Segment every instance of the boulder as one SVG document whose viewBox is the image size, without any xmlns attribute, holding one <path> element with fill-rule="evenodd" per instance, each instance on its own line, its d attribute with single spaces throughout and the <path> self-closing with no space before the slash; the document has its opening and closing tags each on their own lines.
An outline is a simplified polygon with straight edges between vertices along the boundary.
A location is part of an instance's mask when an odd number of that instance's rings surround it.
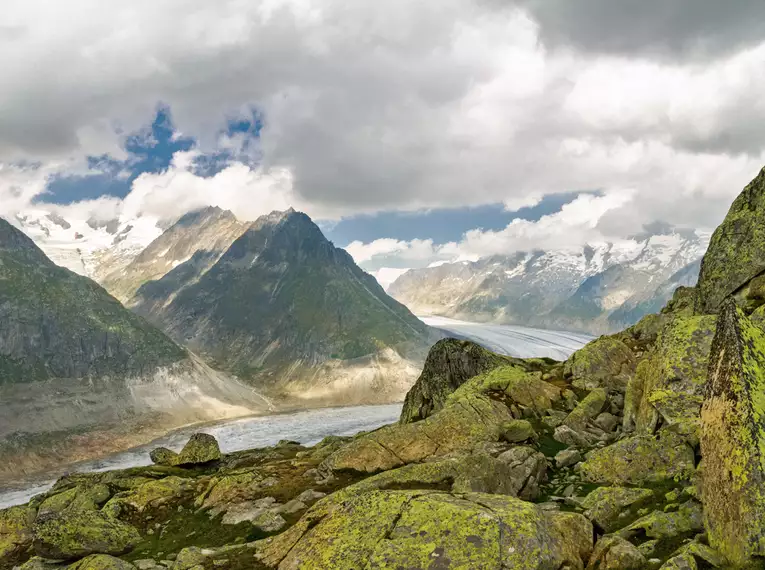
<svg viewBox="0 0 765 570">
<path fill-rule="evenodd" d="M 548 464 L 545 456 L 532 448 L 523 446 L 513 448 L 499 455 L 497 459 L 507 465 L 510 469 L 509 478 L 512 488 L 511 494 L 525 500 L 532 501 L 538 496 L 540 484 L 546 481 Z"/>
<path fill-rule="evenodd" d="M 701 487 L 709 543 L 733 565 L 744 565 L 753 557 L 765 556 L 765 527 L 761 524 L 765 517 L 765 415 L 765 333 L 748 319 L 732 299 L 722 304 L 709 360 L 709 374 L 701 414 L 701 448 L 703 460 Z"/>
<path fill-rule="evenodd" d="M 370 491 L 336 502 L 330 496 L 318 503 L 293 527 L 264 544 L 258 555 L 262 562 L 284 570 L 302 568 L 332 568 L 336 570 L 353 570 L 366 567 L 383 569 L 408 568 L 513 568 L 519 570 L 540 570 L 550 568 L 582 568 L 592 549 L 592 526 L 583 516 L 575 514 L 543 511 L 532 504 L 506 496 L 471 493 L 457 496 L 448 493 L 410 490 L 406 491 Z"/>
<path fill-rule="evenodd" d="M 179 454 L 175 461 L 175 465 L 186 466 L 203 464 L 221 460 L 221 452 L 217 441 L 214 436 L 203 433 L 197 433 L 192 435 L 190 439 Z"/>
<path fill-rule="evenodd" d="M 597 388 L 603 388 L 609 391 L 624 392 L 637 364 L 635 356 L 626 344 L 616 336 L 604 336 L 589 343 L 579 350 L 572 354 L 565 364 L 564 374 L 571 379 L 575 387 L 586 390 L 593 390 Z"/>
<path fill-rule="evenodd" d="M 503 424 L 500 428 L 500 438 L 504 441 L 511 443 L 519 443 L 529 441 L 535 441 L 537 436 L 531 423 L 526 420 L 519 419 L 517 420 L 512 420 Z"/>
<path fill-rule="evenodd" d="M 647 562 L 643 554 L 634 545 L 620 537 L 615 535 L 604 535 L 596 544 L 587 566 L 587 570 L 644 570 L 647 566 Z"/>
<path fill-rule="evenodd" d="M 598 416 L 605 406 L 607 401 L 607 394 L 605 390 L 601 388 L 596 388 L 589 393 L 585 398 L 580 401 L 576 407 L 566 418 L 563 423 L 575 431 L 582 431 L 586 429 L 588 422 L 592 421 Z"/>
<path fill-rule="evenodd" d="M 582 454 L 576 449 L 565 449 L 557 453 L 554 458 L 556 466 L 559 469 L 572 466 L 582 461 Z"/>
<path fill-rule="evenodd" d="M 170 449 L 163 447 L 154 448 L 150 453 L 150 458 L 153 463 L 158 465 L 171 466 L 177 465 L 178 459 L 178 454 Z"/>
<path fill-rule="evenodd" d="M 659 570 L 698 570 L 698 566 L 694 557 L 688 553 L 684 553 L 673 557 L 668 560 L 661 566 Z"/>
<path fill-rule="evenodd" d="M 584 510 L 584 515 L 606 533 L 614 532 L 623 526 L 620 515 L 627 514 L 629 507 L 649 500 L 654 494 L 652 490 L 639 488 L 609 487 L 600 487 L 589 493 L 582 502 L 581 506 Z"/>
<path fill-rule="evenodd" d="M 697 287 L 698 293 L 696 312 L 700 314 L 716 313 L 720 308 L 725 298 L 736 293 L 742 304 L 746 303 L 749 292 L 747 286 L 757 277 L 765 271 L 765 169 L 763 169 L 735 200 L 721 225 L 717 228 L 712 237 L 707 251 L 702 261 Z M 756 290 L 752 300 L 756 300 Z"/>
<path fill-rule="evenodd" d="M 33 532 L 33 525 L 36 515 L 36 510 L 25 505 L 0 510 L 0 568 L 11 567 L 18 562 L 24 559 L 32 544 Z"/>
<path fill-rule="evenodd" d="M 410 423 L 424 419 L 443 408 L 448 396 L 469 379 L 500 366 L 507 365 L 510 359 L 489 351 L 477 344 L 469 341 L 447 338 L 439 341 L 430 349 L 421 374 L 406 396 L 399 423 Z"/>
<path fill-rule="evenodd" d="M 695 463 L 694 453 L 683 437 L 673 432 L 662 430 L 657 436 L 639 435 L 624 439 L 601 449 L 590 452 L 581 466 L 581 474 L 586 480 L 597 483 L 615 485 L 643 485 L 647 483 L 657 483 L 673 479 L 688 478 L 693 474 Z"/>
<path fill-rule="evenodd" d="M 38 517 L 34 526 L 34 550 L 37 555 L 47 558 L 66 560 L 76 559 L 92 554 L 101 554 L 120 555 L 129 552 L 140 540 L 140 535 L 134 527 L 97 511 L 76 511 L 55 515 Z"/>
<path fill-rule="evenodd" d="M 81 486 L 77 486 L 62 492 L 53 494 L 49 496 L 40 504 L 39 511 L 39 515 L 57 514 L 69 511 L 82 510 L 98 510 L 111 496 L 111 492 L 108 486 L 102 483 L 97 483 L 87 487 Z"/>
<path fill-rule="evenodd" d="M 114 516 L 120 516 L 126 512 L 136 512 L 140 513 L 170 504 L 179 503 L 193 492 L 195 488 L 195 483 L 192 479 L 170 476 L 162 479 L 149 481 L 138 486 L 131 490 L 115 495 L 103 508 L 104 512 Z"/>
<path fill-rule="evenodd" d="M 639 535 L 643 535 L 653 539 L 668 539 L 685 536 L 697 533 L 704 529 L 701 505 L 695 501 L 689 501 L 673 512 L 656 511 L 640 518 L 618 533 L 623 536 L 628 537 Z"/>
<path fill-rule="evenodd" d="M 695 434 L 698 430 L 699 417 L 706 377 L 708 358 L 715 327 L 715 316 L 676 316 L 668 321 L 648 355 L 639 365 L 636 372 L 628 386 L 624 414 L 623 426 L 626 431 L 636 430 L 641 433 L 654 433 L 658 425 L 677 426 L 690 435 Z M 697 441 L 697 435 L 692 438 Z"/>
</svg>

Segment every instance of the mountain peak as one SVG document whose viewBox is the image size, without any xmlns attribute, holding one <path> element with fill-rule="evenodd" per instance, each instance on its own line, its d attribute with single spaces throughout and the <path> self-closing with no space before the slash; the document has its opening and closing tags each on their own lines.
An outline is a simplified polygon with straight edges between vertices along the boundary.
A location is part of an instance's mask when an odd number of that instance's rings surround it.
<svg viewBox="0 0 765 570">
<path fill-rule="evenodd" d="M 24 252 L 28 255 L 35 255 L 39 257 L 41 262 L 51 263 L 45 256 L 32 239 L 5 219 L 0 216 L 0 250 L 15 252 Z"/>
</svg>

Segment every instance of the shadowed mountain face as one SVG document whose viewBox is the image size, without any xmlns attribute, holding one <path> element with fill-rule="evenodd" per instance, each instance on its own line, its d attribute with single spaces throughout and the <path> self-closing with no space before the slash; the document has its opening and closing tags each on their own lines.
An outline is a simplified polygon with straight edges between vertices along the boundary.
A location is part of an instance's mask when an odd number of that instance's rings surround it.
<svg viewBox="0 0 765 570">
<path fill-rule="evenodd" d="M 26 235 L 0 218 L 0 391 L 0 458 L 14 458 L 0 463 L 0 476 L 27 468 L 35 469 L 68 457 L 85 457 L 140 442 L 153 430 L 164 430 L 193 421 L 216 419 L 265 409 L 266 403 L 232 378 L 211 369 L 141 317 L 129 311 L 95 282 L 54 264 Z M 43 456 L 25 451 L 45 449 Z"/>
<path fill-rule="evenodd" d="M 212 266 L 208 268 L 209 253 L 200 251 L 158 280 L 142 285 L 134 300 L 135 310 L 154 322 L 178 341 L 246 379 L 272 387 L 288 382 L 329 374 L 325 368 L 341 361 L 352 364 L 361 359 L 375 359 L 382 355 L 395 361 L 402 356 L 422 360 L 431 331 L 402 305 L 388 296 L 374 279 L 358 267 L 348 253 L 329 242 L 307 215 L 290 210 L 261 217 L 244 232 Z M 416 375 L 406 371 L 406 384 L 410 385 Z M 376 399 L 375 389 L 388 390 L 382 386 L 373 389 L 366 399 Z"/>
</svg>

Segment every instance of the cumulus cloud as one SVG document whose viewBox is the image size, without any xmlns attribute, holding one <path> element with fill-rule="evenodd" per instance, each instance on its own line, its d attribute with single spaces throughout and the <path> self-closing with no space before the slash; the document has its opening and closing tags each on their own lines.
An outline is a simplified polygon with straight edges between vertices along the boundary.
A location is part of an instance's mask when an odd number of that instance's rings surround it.
<svg viewBox="0 0 765 570">
<path fill-rule="evenodd" d="M 198 153 L 242 144 L 219 136 L 227 118 L 257 109 L 264 123 L 257 149 L 258 166 L 234 163 L 214 177 L 201 177 L 179 162 L 163 173 L 140 176 L 124 204 L 102 199 L 93 205 L 164 212 L 212 202 L 248 218 L 262 210 L 290 205 L 327 218 L 388 209 L 410 210 L 503 202 L 509 206 L 536 202 L 545 194 L 596 189 L 613 204 L 597 223 L 599 232 L 632 234 L 657 218 L 678 225 L 713 227 L 723 216 L 728 203 L 764 162 L 765 134 L 755 127 L 765 119 L 765 106 L 758 94 L 765 90 L 765 40 L 759 29 L 763 3 L 746 0 L 735 4 L 696 0 L 659 3 L 549 0 L 497 4 L 489 0 L 360 1 L 308 0 L 135 1 L 114 5 L 95 0 L 8 0 L 3 6 L 3 88 L 0 92 L 0 160 L 38 162 L 41 173 L 90 154 L 121 154 L 120 136 L 150 121 L 159 100 L 170 106 L 180 131 L 199 140 Z M 519 225 L 508 243 L 503 234 L 466 236 L 462 249 L 481 251 L 518 242 L 549 239 L 546 233 Z"/>
</svg>

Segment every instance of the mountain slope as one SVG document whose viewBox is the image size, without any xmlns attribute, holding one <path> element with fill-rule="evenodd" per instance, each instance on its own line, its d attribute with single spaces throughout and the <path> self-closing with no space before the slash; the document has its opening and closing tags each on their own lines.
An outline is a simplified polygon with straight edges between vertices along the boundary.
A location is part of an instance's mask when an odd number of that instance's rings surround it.
<svg viewBox="0 0 765 570">
<path fill-rule="evenodd" d="M 699 261 L 709 239 L 705 234 L 671 233 L 666 235 L 653 235 L 617 243 L 595 244 L 572 250 L 524 253 L 486 258 L 475 262 L 462 262 L 409 271 L 397 279 L 389 288 L 389 293 L 419 314 L 431 314 L 471 320 L 561 328 L 597 333 L 618 330 L 663 305 L 671 296 L 673 285 L 693 285 Z"/>
<path fill-rule="evenodd" d="M 159 279 L 179 265 L 187 261 L 198 252 L 204 252 L 204 258 L 209 260 L 207 265 L 212 265 L 228 248 L 247 228 L 247 224 L 238 221 L 232 213 L 216 207 L 209 207 L 185 215 L 152 242 L 125 267 L 112 272 L 100 282 L 113 295 L 124 303 L 129 303 L 139 288 L 146 282 Z"/>
<path fill-rule="evenodd" d="M 328 398 L 339 401 L 384 401 L 402 397 L 415 378 L 433 332 L 385 292 L 373 278 L 358 267 L 347 252 L 332 245 L 307 215 L 290 210 L 263 216 L 253 223 L 209 269 L 205 269 L 199 252 L 160 279 L 141 286 L 135 298 L 134 309 L 161 327 L 173 338 L 246 379 L 287 396 L 307 399 Z"/>
<path fill-rule="evenodd" d="M 0 218 L 0 398 L 0 457 L 29 443 L 42 442 L 50 449 L 64 448 L 66 438 L 129 425 L 141 424 L 131 436 L 134 442 L 146 436 L 140 429 L 164 429 L 190 422 L 242 414 L 267 407 L 263 400 L 228 376 L 215 372 L 137 315 L 130 312 L 94 282 L 56 265 L 24 234 Z M 35 460 L 32 453 L 26 459 Z"/>
</svg>

